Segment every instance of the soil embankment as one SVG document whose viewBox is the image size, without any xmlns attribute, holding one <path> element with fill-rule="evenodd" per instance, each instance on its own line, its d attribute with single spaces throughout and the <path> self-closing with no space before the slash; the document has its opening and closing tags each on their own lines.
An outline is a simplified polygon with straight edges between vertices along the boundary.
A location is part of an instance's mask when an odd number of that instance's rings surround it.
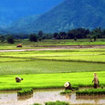
<svg viewBox="0 0 105 105">
<path fill-rule="evenodd" d="M 64 46 L 40 46 L 43 47 L 43 48 L 38 48 L 38 49 L 11 49 L 11 50 L 0 50 L 0 52 L 16 52 L 16 51 L 20 51 L 21 52 L 21 51 L 43 51 L 43 50 L 84 49 L 88 48 L 88 49 L 94 49 L 94 48 L 105 48 L 105 45 L 64 45 Z M 45 47 L 45 48 L 44 48 Z"/>
</svg>

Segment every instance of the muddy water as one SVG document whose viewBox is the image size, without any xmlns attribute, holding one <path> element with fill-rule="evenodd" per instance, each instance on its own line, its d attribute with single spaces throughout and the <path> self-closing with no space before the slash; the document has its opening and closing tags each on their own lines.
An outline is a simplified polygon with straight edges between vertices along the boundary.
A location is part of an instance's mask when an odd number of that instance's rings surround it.
<svg viewBox="0 0 105 105">
<path fill-rule="evenodd" d="M 44 90 L 38 90 L 34 91 L 34 94 L 33 95 L 29 95 L 24 97 L 19 97 L 18 98 L 17 93 L 16 91 L 10 92 L 0 92 L 0 105 L 32 105 L 34 103 L 42 103 L 40 104 L 44 105 L 45 102 L 52 101 L 57 101 L 57 100 L 61 101 L 65 101 L 71 103 L 71 105 L 105 105 L 105 96 L 90 96 L 92 97 L 88 96 L 75 96 L 77 95 L 75 93 L 70 94 L 72 95 L 62 95 L 58 94 L 62 91 L 63 91 L 63 89 L 48 89 Z"/>
</svg>

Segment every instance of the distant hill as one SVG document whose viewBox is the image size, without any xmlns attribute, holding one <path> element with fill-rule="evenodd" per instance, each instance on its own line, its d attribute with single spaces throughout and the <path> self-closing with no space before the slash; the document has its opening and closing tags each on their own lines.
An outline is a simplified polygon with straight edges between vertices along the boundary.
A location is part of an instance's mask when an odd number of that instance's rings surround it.
<svg viewBox="0 0 105 105">
<path fill-rule="evenodd" d="M 11 33 L 16 34 L 14 33 L 19 34 L 23 34 L 21 33 L 27 34 L 27 30 L 31 32 L 29 33 L 33 33 L 33 30 L 30 30 L 34 28 L 35 27 L 31 28 L 28 29 L 28 25 L 29 27 L 32 23 L 33 25 L 33 19 L 34 21 L 41 15 L 34 15 L 32 16 L 21 18 L 21 19 L 16 21 L 11 24 L 9 28 L 5 29 L 6 31 L 7 29 L 8 33 Z M 11 28 L 11 26 L 12 26 L 12 27 Z M 27 26 L 27 27 L 26 28 L 26 26 Z M 22 27 L 22 28 L 21 29 L 21 27 Z"/>
<path fill-rule="evenodd" d="M 30 23 L 28 20 L 26 25 L 22 24 L 19 21 L 16 26 L 12 26 L 8 29 L 12 32 L 19 33 L 17 32 L 26 33 L 39 32 L 37 31 L 41 30 L 48 33 L 53 32 L 66 31 L 75 28 L 82 27 L 87 28 L 91 28 L 91 29 L 96 27 L 100 27 L 105 28 L 105 1 L 103 0 L 64 0 L 64 2 L 63 2 L 48 12 L 40 16 L 38 19 L 34 18 L 33 18 Z"/>
<path fill-rule="evenodd" d="M 3 35 L 8 34 L 8 31 L 7 31 L 0 27 L 0 35 Z"/>
</svg>

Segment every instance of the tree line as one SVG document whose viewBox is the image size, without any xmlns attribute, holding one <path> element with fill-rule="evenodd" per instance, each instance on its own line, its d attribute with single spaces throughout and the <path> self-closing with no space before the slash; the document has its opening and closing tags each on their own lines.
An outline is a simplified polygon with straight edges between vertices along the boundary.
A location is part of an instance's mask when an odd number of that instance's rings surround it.
<svg viewBox="0 0 105 105">
<path fill-rule="evenodd" d="M 78 28 L 70 30 L 67 32 L 63 32 L 47 33 L 47 34 L 42 31 L 40 31 L 37 33 L 33 33 L 28 35 L 24 34 L 16 35 L 0 35 L 0 42 L 8 41 L 6 42 L 13 44 L 15 41 L 15 39 L 29 39 L 29 41 L 34 42 L 40 41 L 44 39 L 59 39 L 57 40 L 64 39 L 74 39 L 75 41 L 79 39 L 89 38 L 91 42 L 92 41 L 96 41 L 98 37 L 99 38 L 105 38 L 105 29 L 101 29 L 100 27 L 98 28 L 94 28 L 96 29 L 91 30 L 84 28 Z"/>
<path fill-rule="evenodd" d="M 83 28 L 79 28 L 70 30 L 68 32 L 64 32 L 54 33 L 53 37 L 55 38 L 53 39 L 74 39 L 76 41 L 78 39 L 80 39 L 89 38 L 91 42 L 92 40 L 95 41 L 96 41 L 97 38 L 105 38 L 105 29 L 102 30 L 99 26 L 99 28 L 96 28 L 92 30 L 87 29 Z"/>
</svg>

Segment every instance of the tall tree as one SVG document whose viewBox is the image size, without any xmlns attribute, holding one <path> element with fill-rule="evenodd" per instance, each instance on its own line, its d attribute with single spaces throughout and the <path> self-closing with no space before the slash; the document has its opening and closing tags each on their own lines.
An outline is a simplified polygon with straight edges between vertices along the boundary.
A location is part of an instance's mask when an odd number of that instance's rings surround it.
<svg viewBox="0 0 105 105">
<path fill-rule="evenodd" d="M 29 40 L 32 42 L 37 42 L 38 40 L 37 36 L 35 35 L 37 34 L 32 34 L 29 36 Z"/>
<path fill-rule="evenodd" d="M 0 42 L 4 42 L 5 41 L 5 37 L 2 35 L 0 35 Z"/>
<path fill-rule="evenodd" d="M 58 33 L 54 33 L 53 35 L 54 39 L 58 39 L 58 35 L 60 35 Z"/>
<path fill-rule="evenodd" d="M 13 44 L 14 42 L 14 37 L 11 35 L 7 37 L 7 41 L 8 43 Z"/>
<path fill-rule="evenodd" d="M 102 31 L 100 27 L 99 28 L 95 28 L 91 33 L 93 34 L 93 38 L 96 39 L 93 41 L 96 41 L 97 38 L 101 38 L 102 36 Z"/>
</svg>

